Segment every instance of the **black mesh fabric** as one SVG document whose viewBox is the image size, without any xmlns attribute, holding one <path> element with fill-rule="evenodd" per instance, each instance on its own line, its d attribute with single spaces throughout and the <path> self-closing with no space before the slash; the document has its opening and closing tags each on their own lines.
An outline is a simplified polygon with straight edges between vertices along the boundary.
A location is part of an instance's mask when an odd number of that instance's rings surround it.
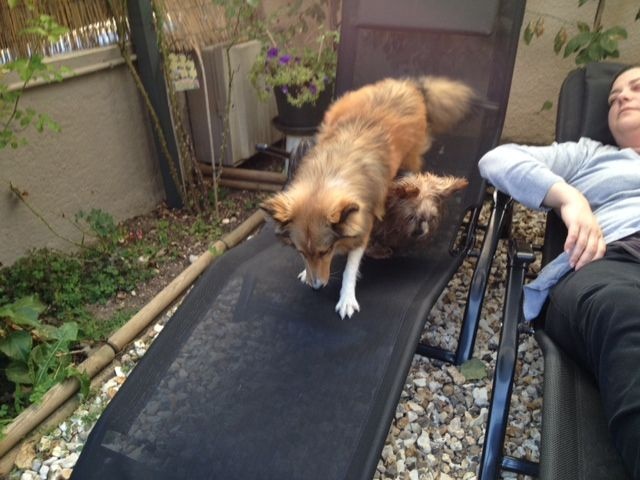
<svg viewBox="0 0 640 480">
<path fill-rule="evenodd" d="M 433 9 L 446 8 L 446 19 L 469 8 L 468 1 L 430 2 L 428 9 L 414 0 L 394 1 L 388 25 L 367 24 L 359 15 L 371 8 L 388 8 L 391 3 L 344 0 L 337 86 L 337 94 L 386 76 L 437 74 L 462 79 L 475 87 L 479 100 L 476 111 L 451 134 L 438 140 L 425 159 L 428 171 L 467 177 L 470 183 L 465 192 L 450 199 L 439 232 L 426 248 L 415 248 L 389 260 L 364 259 L 356 291 L 361 311 L 349 319 L 341 320 L 334 310 L 339 294 L 344 258 L 333 264 L 334 275 L 326 288 L 314 291 L 296 279 L 304 265 L 295 251 L 278 243 L 270 226 L 223 256 L 206 271 L 98 421 L 73 472 L 74 479 L 368 479 L 372 477 L 427 315 L 464 256 L 448 252 L 464 213 L 481 205 L 486 189 L 476 167 L 478 158 L 497 143 L 504 119 L 524 1 L 482 0 L 488 9 L 475 9 L 448 29 L 441 21 L 437 32 L 419 30 L 419 18 L 437 13 Z M 393 11 L 405 12 L 396 23 Z M 402 19 L 410 19 L 412 24 L 403 29 Z"/>
<path fill-rule="evenodd" d="M 607 427 L 599 394 L 593 379 L 574 363 L 542 330 L 537 330 L 536 338 L 544 353 L 544 369 L 545 375 L 544 388 L 543 433 L 541 444 L 541 456 L 540 479 L 585 480 L 622 480 L 630 478 L 622 465 L 621 458 L 614 448 Z"/>
<path fill-rule="evenodd" d="M 362 311 L 349 320 L 341 320 L 334 311 L 341 283 L 335 280 L 325 289 L 315 291 L 296 280 L 303 264 L 295 251 L 276 242 L 270 227 L 224 256 L 205 273 L 124 385 L 95 428 L 74 473 L 74 478 L 215 478 L 236 479 L 283 478 L 299 479 L 355 478 L 344 473 L 360 467 L 369 454 L 372 439 L 385 439 L 390 414 L 401 389 L 427 310 L 458 263 L 441 244 L 423 252 L 393 260 L 365 260 L 357 292 Z"/>
</svg>

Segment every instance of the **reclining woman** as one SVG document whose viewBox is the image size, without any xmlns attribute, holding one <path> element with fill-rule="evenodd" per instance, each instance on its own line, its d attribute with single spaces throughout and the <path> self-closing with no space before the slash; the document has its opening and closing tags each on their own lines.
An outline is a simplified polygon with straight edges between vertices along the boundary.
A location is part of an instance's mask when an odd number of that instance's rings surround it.
<svg viewBox="0 0 640 480">
<path fill-rule="evenodd" d="M 632 477 L 640 480 L 640 65 L 625 68 L 615 76 L 610 89 L 608 123 L 618 147 L 606 145 L 584 137 L 577 142 L 555 143 L 549 146 L 535 147 L 512 144 L 500 146 L 489 152 L 479 162 L 480 173 L 497 188 L 528 207 L 538 209 L 551 208 L 558 212 L 568 231 L 563 252 L 543 269 L 536 280 L 525 286 L 523 309 L 526 320 L 533 320 L 546 308 L 545 331 L 580 365 L 593 374 L 598 384 L 613 441 Z"/>
</svg>

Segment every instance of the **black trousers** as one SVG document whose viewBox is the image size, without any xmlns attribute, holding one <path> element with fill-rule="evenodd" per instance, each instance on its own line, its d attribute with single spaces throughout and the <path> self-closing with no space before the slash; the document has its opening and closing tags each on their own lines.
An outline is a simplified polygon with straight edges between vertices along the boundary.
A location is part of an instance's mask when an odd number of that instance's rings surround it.
<svg viewBox="0 0 640 480">
<path fill-rule="evenodd" d="M 568 274 L 552 290 L 545 320 L 545 331 L 581 366 L 592 373 L 598 383 L 614 443 L 634 479 L 640 479 L 640 260 L 620 247 L 610 247 L 604 257 Z"/>
</svg>

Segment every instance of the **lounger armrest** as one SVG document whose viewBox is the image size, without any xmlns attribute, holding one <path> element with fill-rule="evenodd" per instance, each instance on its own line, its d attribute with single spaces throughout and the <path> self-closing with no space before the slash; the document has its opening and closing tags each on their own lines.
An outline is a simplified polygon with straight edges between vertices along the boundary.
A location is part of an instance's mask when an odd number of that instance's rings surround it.
<svg viewBox="0 0 640 480">
<path fill-rule="evenodd" d="M 535 258 L 532 248 L 520 240 L 512 239 L 509 244 L 508 259 L 508 272 L 500 338 L 494 374 L 492 394 L 481 461 L 479 478 L 485 480 L 497 478 L 500 468 L 511 470 L 529 468 L 535 471 L 535 466 L 513 459 L 504 457 L 502 450 L 508 418 L 509 408 L 517 357 L 518 339 L 518 327 L 522 317 L 521 300 L 526 271 L 529 265 Z"/>
<path fill-rule="evenodd" d="M 455 364 L 461 364 L 470 359 L 473 354 L 477 331 L 482 307 L 486 291 L 489 276 L 499 241 L 503 237 L 503 233 L 511 221 L 512 199 L 502 192 L 495 190 L 493 196 L 493 207 L 482 243 L 478 259 L 471 282 L 458 344 L 456 352 Z"/>
</svg>

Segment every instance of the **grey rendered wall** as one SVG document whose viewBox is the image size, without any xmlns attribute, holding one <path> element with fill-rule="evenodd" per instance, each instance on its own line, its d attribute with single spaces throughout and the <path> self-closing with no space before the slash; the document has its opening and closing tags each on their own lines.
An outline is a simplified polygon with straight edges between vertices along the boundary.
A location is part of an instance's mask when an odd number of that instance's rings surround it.
<svg viewBox="0 0 640 480">
<path fill-rule="evenodd" d="M 563 26 L 573 35 L 577 20 L 592 24 L 598 2 L 593 0 L 578 8 L 578 0 L 527 0 L 523 27 L 540 17 L 544 20 L 544 34 L 527 45 L 522 40 L 521 34 L 514 72 L 511 92 L 503 134 L 503 139 L 523 143 L 548 143 L 553 140 L 556 114 L 556 99 L 563 80 L 569 71 L 577 67 L 572 58 L 563 59 L 562 55 L 556 56 L 553 51 L 553 43 L 556 32 Z M 607 0 L 602 22 L 606 29 L 617 24 L 626 28 L 629 38 L 620 42 L 620 59 L 612 60 L 627 63 L 640 63 L 640 21 L 634 20 L 640 6 L 636 0 Z M 539 112 L 546 99 L 552 101 L 554 106 L 551 110 Z"/>
<path fill-rule="evenodd" d="M 96 49 L 96 52 L 84 52 L 80 58 L 63 58 L 79 74 L 63 82 L 28 89 L 23 97 L 24 107 L 31 106 L 41 112 L 48 112 L 60 125 L 63 132 L 29 133 L 27 146 L 14 150 L 7 148 L 0 150 L 0 262 L 7 266 L 31 249 L 44 247 L 70 249 L 69 244 L 58 238 L 10 192 L 9 181 L 28 194 L 27 199 L 61 235 L 78 240 L 81 235 L 69 221 L 78 211 L 99 208 L 111 214 L 118 220 L 149 212 L 164 198 L 163 190 L 147 116 L 131 76 L 125 66 L 119 63 L 117 49 Z M 96 70 L 92 73 L 81 72 Z"/>
</svg>

